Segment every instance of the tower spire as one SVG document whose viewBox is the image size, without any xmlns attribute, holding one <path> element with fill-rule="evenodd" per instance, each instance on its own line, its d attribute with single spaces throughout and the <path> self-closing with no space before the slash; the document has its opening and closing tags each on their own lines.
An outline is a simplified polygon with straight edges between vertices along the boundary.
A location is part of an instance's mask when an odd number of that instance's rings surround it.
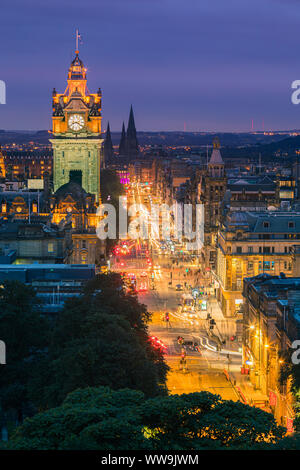
<svg viewBox="0 0 300 470">
<path fill-rule="evenodd" d="M 106 163 L 112 160 L 114 154 L 113 150 L 113 146 L 111 137 L 110 126 L 109 122 L 108 121 L 106 135 L 104 145 L 104 160 Z"/>
<path fill-rule="evenodd" d="M 139 149 L 138 145 L 136 129 L 135 124 L 133 109 L 132 105 L 131 105 L 129 118 L 127 132 L 127 153 L 128 157 L 136 157 L 139 153 Z"/>
<path fill-rule="evenodd" d="M 125 156 L 127 153 L 127 141 L 125 129 L 125 125 L 123 121 L 121 137 L 119 147 L 119 155 L 121 156 Z"/>
</svg>

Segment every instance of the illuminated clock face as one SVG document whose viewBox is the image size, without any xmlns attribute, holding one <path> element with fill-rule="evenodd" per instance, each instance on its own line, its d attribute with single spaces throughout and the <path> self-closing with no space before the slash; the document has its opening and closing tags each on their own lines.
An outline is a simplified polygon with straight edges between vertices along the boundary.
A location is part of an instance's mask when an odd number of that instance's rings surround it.
<svg viewBox="0 0 300 470">
<path fill-rule="evenodd" d="M 69 126 L 73 131 L 77 131 L 81 130 L 84 126 L 84 118 L 80 115 L 78 114 L 74 114 L 70 116 L 68 122 Z"/>
</svg>

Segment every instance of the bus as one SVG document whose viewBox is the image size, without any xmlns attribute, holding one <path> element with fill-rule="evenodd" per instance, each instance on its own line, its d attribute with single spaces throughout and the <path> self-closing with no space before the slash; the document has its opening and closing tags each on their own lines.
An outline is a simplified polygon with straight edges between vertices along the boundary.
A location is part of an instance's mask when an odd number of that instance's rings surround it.
<svg viewBox="0 0 300 470">
<path fill-rule="evenodd" d="M 190 294 L 183 294 L 181 298 L 182 311 L 193 311 L 194 309 L 194 299 L 192 295 Z"/>
</svg>

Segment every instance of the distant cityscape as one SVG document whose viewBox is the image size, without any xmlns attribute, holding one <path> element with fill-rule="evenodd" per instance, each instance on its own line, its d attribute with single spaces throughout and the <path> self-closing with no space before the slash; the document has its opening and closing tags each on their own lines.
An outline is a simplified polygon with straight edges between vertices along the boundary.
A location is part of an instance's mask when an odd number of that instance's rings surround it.
<svg viewBox="0 0 300 470">
<path fill-rule="evenodd" d="M 76 30 L 76 47 L 67 71 L 67 81 L 52 91 L 51 130 L 0 130 L 0 450 L 96 450 L 105 453 L 107 460 L 115 458 L 110 452 L 144 450 L 146 455 L 187 451 L 194 456 L 205 450 L 275 450 L 300 449 L 300 158 L 300 130 L 233 132 L 147 132 L 139 129 L 134 103 L 128 108 L 128 118 L 119 129 L 114 129 L 103 113 L 101 87 L 92 92 L 88 85 L 88 71 L 80 49 L 81 34 Z"/>
</svg>

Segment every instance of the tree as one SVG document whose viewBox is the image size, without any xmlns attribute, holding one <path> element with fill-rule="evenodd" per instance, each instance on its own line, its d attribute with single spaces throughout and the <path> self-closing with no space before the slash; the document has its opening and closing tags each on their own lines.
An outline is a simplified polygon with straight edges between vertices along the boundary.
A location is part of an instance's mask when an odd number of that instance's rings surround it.
<svg viewBox="0 0 300 470">
<path fill-rule="evenodd" d="M 145 321 L 148 317 L 145 307 L 139 304 L 136 298 L 125 294 L 118 276 L 110 276 L 102 275 L 86 287 L 84 293 L 81 297 L 70 299 L 60 313 L 52 335 L 48 357 L 44 363 L 40 362 L 30 385 L 30 394 L 36 405 L 44 408 L 60 405 L 67 394 L 79 388 L 103 386 L 108 386 L 114 389 L 129 388 L 143 391 L 148 397 L 166 393 L 165 381 L 168 368 L 164 360 L 162 352 L 154 349 L 149 340 Z"/>
<path fill-rule="evenodd" d="M 102 200 L 104 203 L 112 201 L 118 204 L 118 199 L 124 192 L 124 188 L 120 181 L 120 180 L 115 170 L 109 169 L 101 169 L 101 192 Z"/>
<path fill-rule="evenodd" d="M 100 274 L 86 284 L 84 291 L 87 301 L 92 297 L 94 304 L 99 305 L 99 304 L 107 306 L 111 311 L 112 313 L 121 313 L 123 317 L 127 319 L 132 327 L 140 331 L 147 331 L 147 324 L 151 318 L 151 314 L 147 311 L 147 307 L 139 302 L 136 294 L 132 292 L 125 294 L 124 285 L 119 273 L 112 273 L 108 274 Z"/>
<path fill-rule="evenodd" d="M 285 430 L 277 426 L 273 415 L 256 408 L 237 402 L 223 400 L 219 395 L 214 395 L 208 392 L 191 393 L 160 398 L 149 399 L 143 406 L 141 410 L 144 425 L 152 430 L 154 447 L 159 450 L 171 448 L 176 449 L 194 450 L 217 444 L 221 448 L 226 447 L 235 448 L 247 448 L 267 442 L 275 442 L 283 436 Z"/>
<path fill-rule="evenodd" d="M 75 391 L 67 397 L 61 406 L 39 414 L 25 421 L 17 430 L 8 444 L 8 449 L 72 449 L 123 450 L 173 450 L 236 449 L 267 448 L 272 448 L 272 443 L 279 443 L 285 431 L 277 426 L 272 415 L 261 410 L 244 404 L 221 400 L 220 396 L 205 392 L 147 399 L 143 393 L 128 389 L 113 391 L 106 386 Z"/>
<path fill-rule="evenodd" d="M 25 405 L 29 403 L 29 398 L 27 392 L 27 385 L 33 369 L 38 361 L 40 360 L 48 346 L 48 340 L 47 335 L 49 328 L 47 319 L 41 314 L 34 289 L 16 281 L 5 281 L 0 291 L 0 339 L 6 343 L 6 365 L 1 367 L 0 382 L 0 398 L 2 410 L 17 409 L 19 421 L 22 419 L 23 410 Z"/>
<path fill-rule="evenodd" d="M 290 350 L 280 353 L 283 360 L 280 369 L 280 375 L 279 380 L 280 384 L 285 386 L 286 392 L 287 394 L 291 393 L 293 396 L 293 408 L 295 415 L 294 421 L 293 425 L 296 432 L 300 432 L 300 365 L 293 363 L 292 357 L 293 351 L 291 348 Z"/>
</svg>

